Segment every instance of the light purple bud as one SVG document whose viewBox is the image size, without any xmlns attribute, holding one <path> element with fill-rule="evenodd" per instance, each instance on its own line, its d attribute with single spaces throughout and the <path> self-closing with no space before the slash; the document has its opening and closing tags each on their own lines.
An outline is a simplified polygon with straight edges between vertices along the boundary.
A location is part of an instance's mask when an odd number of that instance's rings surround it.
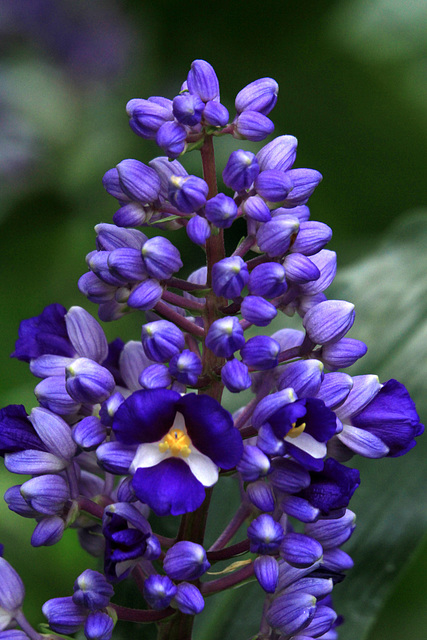
<svg viewBox="0 0 427 640">
<path fill-rule="evenodd" d="M 279 86 L 275 80 L 267 77 L 256 80 L 244 87 L 237 95 L 235 101 L 235 105 L 237 113 L 248 110 L 260 112 L 266 116 L 273 109 L 277 101 Z"/>
<path fill-rule="evenodd" d="M 292 181 L 289 177 L 289 172 L 286 173 L 278 170 L 267 170 L 261 172 L 256 179 L 254 185 L 257 192 L 261 197 L 270 202 L 280 202 L 284 200 L 293 187 Z"/>
<path fill-rule="evenodd" d="M 132 391 L 140 390 L 139 377 L 140 373 L 149 365 L 153 364 L 153 361 L 147 357 L 147 356 L 140 341 L 128 341 L 125 345 L 121 353 L 119 362 L 121 375 L 128 389 Z"/>
<path fill-rule="evenodd" d="M 354 323 L 355 313 L 354 306 L 352 303 L 342 300 L 327 300 L 312 307 L 305 315 L 303 319 L 303 325 L 310 339 L 316 344 L 324 345 L 338 341 L 346 334 Z"/>
<path fill-rule="evenodd" d="M 318 253 L 328 243 L 332 237 L 332 231 L 330 227 L 322 222 L 312 221 L 309 221 L 300 223 L 298 234 L 291 248 L 291 251 L 297 253 L 301 253 L 308 256 Z"/>
<path fill-rule="evenodd" d="M 271 257 L 278 257 L 283 255 L 289 248 L 292 240 L 299 230 L 299 221 L 295 218 L 284 216 L 278 216 L 261 226 L 257 235 L 257 242 L 260 250 L 266 253 Z"/>
<path fill-rule="evenodd" d="M 314 615 L 316 608 L 316 598 L 308 593 L 299 593 L 290 595 L 286 594 L 281 595 L 274 599 L 266 615 L 267 621 L 274 629 L 278 629 L 282 634 L 289 637 L 294 636 L 305 627 Z"/>
<path fill-rule="evenodd" d="M 313 295 L 322 292 L 328 288 L 334 279 L 336 272 L 336 254 L 335 252 L 323 249 L 316 254 L 311 256 L 310 260 L 320 271 L 319 279 L 300 285 L 300 289 L 304 295 Z"/>
<path fill-rule="evenodd" d="M 167 156 L 174 159 L 181 155 L 181 153 L 185 150 L 187 133 L 184 126 L 174 121 L 172 122 L 165 122 L 159 129 L 156 136 L 156 142 L 159 147 L 163 149 Z"/>
<path fill-rule="evenodd" d="M 259 173 L 259 168 L 258 163 L 254 154 L 248 151 L 242 150 L 237 150 L 232 152 L 223 171 L 222 175 L 225 185 L 236 191 L 241 191 L 249 188 L 252 184 Z"/>
<path fill-rule="evenodd" d="M 21 485 L 15 485 L 8 488 L 4 495 L 4 499 L 10 510 L 18 514 L 23 517 L 30 518 L 35 518 L 39 516 L 38 512 L 31 508 L 21 495 L 20 490 Z"/>
<path fill-rule="evenodd" d="M 284 207 L 286 206 L 276 208 L 271 212 L 272 216 L 283 215 L 289 215 L 298 219 L 300 223 L 308 221 L 310 218 L 310 212 L 309 208 L 305 205 L 300 205 L 302 206 L 298 206 L 290 208 Z"/>
<path fill-rule="evenodd" d="M 87 640 L 109 640 L 111 639 L 114 626 L 114 621 L 108 614 L 101 611 L 97 611 L 89 614 L 86 620 L 84 628 L 85 636 Z"/>
<path fill-rule="evenodd" d="M 205 342 L 206 346 L 218 356 L 227 358 L 232 356 L 234 352 L 242 348 L 245 343 L 244 334 L 237 317 L 228 316 L 220 319 L 213 322 L 208 331 Z"/>
<path fill-rule="evenodd" d="M 254 562 L 254 573 L 261 587 L 268 593 L 274 593 L 277 587 L 279 575 L 279 569 L 277 561 L 271 556 L 266 555 L 257 557 Z"/>
<path fill-rule="evenodd" d="M 143 244 L 147 239 L 146 235 L 137 229 L 129 229 L 121 228 L 113 224 L 102 223 L 95 225 L 95 230 L 97 234 L 96 243 L 98 251 L 111 251 L 120 248 L 135 248 L 140 250 Z"/>
<path fill-rule="evenodd" d="M 248 285 L 248 289 L 252 295 L 262 296 L 266 298 L 275 298 L 285 293 L 287 289 L 287 285 L 285 277 L 285 269 L 281 264 L 274 262 L 268 262 L 256 266 L 250 274 Z"/>
<path fill-rule="evenodd" d="M 255 196 L 251 196 L 246 200 L 244 202 L 242 206 L 242 210 L 247 217 L 258 222 L 268 222 L 272 218 L 270 210 L 268 206 L 264 200 L 260 196 L 256 195 Z"/>
<path fill-rule="evenodd" d="M 107 264 L 113 275 L 114 275 L 130 283 L 142 281 L 146 276 L 146 270 L 139 250 L 134 248 L 119 248 L 108 253 Z"/>
<path fill-rule="evenodd" d="M 284 532 L 282 527 L 279 522 L 276 522 L 273 517 L 267 514 L 260 514 L 249 526 L 247 532 L 248 537 L 250 541 L 250 550 L 252 553 L 265 554 L 269 554 L 277 552 L 284 538 Z"/>
<path fill-rule="evenodd" d="M 252 141 L 259 141 L 263 140 L 274 131 L 274 123 L 266 116 L 259 112 L 250 110 L 245 110 L 235 119 L 234 128 L 239 137 Z"/>
<path fill-rule="evenodd" d="M 69 460 L 76 454 L 76 446 L 72 439 L 69 425 L 60 417 L 46 409 L 39 407 L 33 408 L 29 417 L 30 422 L 48 450 L 56 456 Z"/>
<path fill-rule="evenodd" d="M 282 329 L 274 333 L 272 337 L 279 342 L 282 351 L 302 345 L 305 335 L 302 331 L 294 329 L 286 328 L 288 329 Z"/>
<path fill-rule="evenodd" d="M 327 297 L 322 293 L 318 293 L 318 294 L 306 296 L 300 296 L 298 300 L 298 311 L 299 315 L 303 318 L 307 312 L 319 304 L 327 301 Z"/>
<path fill-rule="evenodd" d="M 186 385 L 194 386 L 197 382 L 199 376 L 202 372 L 202 363 L 200 357 L 188 349 L 184 349 L 180 354 L 177 354 L 171 358 L 169 366 L 170 374 L 180 382 Z"/>
<path fill-rule="evenodd" d="M 154 609 L 159 610 L 168 607 L 172 599 L 176 594 L 177 588 L 173 583 L 168 576 L 164 576 L 153 574 L 146 579 L 144 583 L 144 597 L 148 604 Z"/>
<path fill-rule="evenodd" d="M 106 426 L 111 426 L 112 424 L 115 413 L 124 400 L 123 395 L 117 391 L 111 395 L 108 399 L 103 402 L 99 412 L 99 414 L 102 424 Z"/>
<path fill-rule="evenodd" d="M 243 318 L 249 322 L 257 326 L 268 326 L 272 320 L 277 316 L 277 309 L 269 302 L 262 297 L 249 295 L 245 297 L 241 305 L 241 313 Z"/>
<path fill-rule="evenodd" d="M 91 270 L 81 276 L 78 282 L 78 287 L 80 292 L 87 297 L 89 301 L 99 304 L 110 301 L 114 296 L 117 287 L 108 284 L 99 279 Z"/>
<path fill-rule="evenodd" d="M 277 437 L 274 433 L 270 425 L 266 423 L 259 428 L 256 444 L 265 454 L 273 456 L 282 456 L 284 453 L 284 440 Z"/>
<path fill-rule="evenodd" d="M 342 404 L 350 392 L 353 386 L 353 379 L 347 374 L 339 372 L 337 373 L 327 373 L 324 377 L 319 390 L 316 395 L 316 397 L 322 400 L 328 408 L 335 409 Z"/>
<path fill-rule="evenodd" d="M 33 547 L 48 546 L 52 546 L 61 540 L 65 528 L 65 524 L 62 518 L 56 515 L 52 515 L 39 521 L 33 532 L 31 539 L 31 544 Z"/>
<path fill-rule="evenodd" d="M 108 583 L 104 575 L 91 569 L 87 569 L 77 578 L 74 584 L 74 593 L 72 597 L 74 602 L 79 605 L 83 606 L 93 611 L 107 607 L 114 592 L 112 585 Z"/>
<path fill-rule="evenodd" d="M 237 469 L 241 475 L 244 481 L 255 481 L 261 476 L 267 475 L 270 469 L 270 460 L 257 446 L 249 445 L 245 445 L 243 452 L 242 457 L 237 466 Z"/>
<path fill-rule="evenodd" d="M 87 311 L 82 308 L 77 306 L 72 306 L 65 316 L 65 319 L 68 335 L 73 346 L 79 356 L 89 358 L 101 364 L 108 356 L 108 344 L 103 329 L 99 324 Z"/>
<path fill-rule="evenodd" d="M 42 611 L 48 622 L 52 630 L 58 633 L 66 634 L 75 633 L 83 627 L 87 616 L 87 611 L 82 607 L 74 603 L 72 597 L 62 597 L 49 600 L 42 606 Z"/>
<path fill-rule="evenodd" d="M 317 606 L 315 614 L 307 627 L 305 627 L 304 632 L 308 637 L 313 638 L 323 637 L 325 639 L 326 634 L 332 627 L 337 618 L 337 613 L 331 608 L 322 604 Z"/>
<path fill-rule="evenodd" d="M 116 168 L 112 168 L 105 173 L 103 177 L 102 182 L 104 189 L 111 195 L 117 199 L 122 203 L 126 203 L 131 200 L 127 194 L 123 190 L 120 184 L 118 172 Z"/>
<path fill-rule="evenodd" d="M 159 103 L 151 98 L 147 100 L 143 99 L 133 99 L 128 102 L 126 106 L 126 111 L 130 119 L 129 125 L 136 134 L 146 139 L 154 139 L 159 128 L 165 122 L 173 119 L 172 106 L 172 101 L 163 98 L 164 103 Z"/>
<path fill-rule="evenodd" d="M 232 299 L 238 297 L 247 283 L 249 278 L 249 274 L 247 266 L 243 259 L 237 255 L 233 257 L 225 258 L 215 263 L 212 269 L 212 285 L 214 292 L 217 296 Z"/>
<path fill-rule="evenodd" d="M 205 204 L 209 189 L 207 183 L 202 179 L 193 175 L 188 176 L 171 176 L 169 180 L 168 195 L 170 202 L 180 211 L 184 213 L 190 213 L 198 210 Z"/>
<path fill-rule="evenodd" d="M 158 197 L 160 189 L 160 180 L 156 172 L 150 167 L 137 160 L 131 159 L 127 159 L 122 161 L 116 166 L 119 176 L 120 185 L 123 190 L 131 199 L 144 204 L 154 202 Z"/>
<path fill-rule="evenodd" d="M 306 523 L 316 521 L 320 514 L 320 510 L 314 507 L 305 499 L 289 495 L 282 500 L 281 507 L 284 512 L 288 515 L 296 518 L 300 521 Z"/>
<path fill-rule="evenodd" d="M 71 397 L 78 402 L 95 404 L 103 401 L 111 395 L 115 387 L 115 381 L 113 376 L 110 371 L 93 361 L 87 358 L 79 358 L 66 368 L 66 388 Z"/>
<path fill-rule="evenodd" d="M 213 100 L 207 102 L 203 112 L 203 120 L 208 124 L 212 126 L 223 127 L 227 125 L 229 118 L 229 113 L 225 106 L 224 106 L 219 102 Z"/>
<path fill-rule="evenodd" d="M 0 557 L 0 607 L 6 611 L 12 613 L 21 607 L 25 596 L 25 591 L 23 583 L 19 575 L 7 561 L 2 557 Z"/>
<path fill-rule="evenodd" d="M 5 454 L 5 466 L 7 470 L 13 473 L 26 474 L 30 475 L 34 474 L 57 473 L 61 471 L 67 467 L 68 463 L 67 461 L 48 452 L 28 449 L 20 452 Z"/>
<path fill-rule="evenodd" d="M 196 244 L 201 246 L 205 245 L 206 241 L 211 235 L 211 229 L 208 221 L 204 218 L 198 215 L 194 215 L 188 222 L 186 229 L 187 234 L 190 240 Z"/>
<path fill-rule="evenodd" d="M 201 612 L 204 608 L 204 600 L 202 595 L 198 588 L 194 585 L 186 582 L 183 582 L 177 585 L 177 592 L 172 602 L 172 606 L 178 609 L 183 613 L 191 615 L 195 615 Z"/>
<path fill-rule="evenodd" d="M 161 236 L 156 236 L 146 241 L 142 248 L 142 258 L 144 266 L 151 277 L 161 280 L 168 279 L 183 266 L 179 251 L 168 239 Z"/>
<path fill-rule="evenodd" d="M 348 338 L 343 338 L 340 340 L 332 344 L 324 346 L 321 351 L 321 358 L 326 367 L 331 370 L 349 367 L 366 354 L 367 350 L 366 344 L 359 340 Z"/>
<path fill-rule="evenodd" d="M 257 158 L 261 171 L 274 169 L 282 171 L 286 171 L 292 166 L 295 161 L 298 142 L 294 136 L 288 135 L 284 135 L 276 138 L 262 148 L 257 154 Z"/>
<path fill-rule="evenodd" d="M 80 402 L 76 402 L 68 393 L 65 386 L 65 376 L 52 376 L 43 380 L 35 387 L 34 392 L 40 405 L 59 415 L 70 415 L 78 412 L 81 406 Z"/>
<path fill-rule="evenodd" d="M 145 311 L 152 310 L 160 300 L 163 292 L 163 288 L 157 280 L 151 279 L 147 279 L 132 290 L 127 300 L 127 303 L 129 307 Z"/>
<path fill-rule="evenodd" d="M 250 483 L 247 488 L 247 494 L 250 501 L 260 510 L 264 512 L 273 512 L 276 506 L 274 497 L 274 493 L 271 485 L 261 480 Z"/>
<path fill-rule="evenodd" d="M 302 254 L 298 253 L 293 253 L 286 256 L 283 262 L 283 265 L 286 271 L 287 280 L 297 284 L 302 284 L 317 280 L 320 276 L 320 272 L 317 266 L 309 258 Z"/>
<path fill-rule="evenodd" d="M 300 465 L 292 460 L 284 459 L 279 459 L 273 462 L 273 470 L 269 477 L 270 482 L 279 490 L 290 494 L 299 492 L 310 485 L 311 479 L 309 473 Z"/>
<path fill-rule="evenodd" d="M 172 382 L 172 378 L 169 369 L 166 365 L 158 364 L 154 364 L 145 368 L 141 373 L 139 377 L 139 382 L 142 387 L 146 389 L 155 389 L 168 387 Z"/>
<path fill-rule="evenodd" d="M 309 198 L 315 189 L 322 180 L 323 176 L 317 170 L 300 168 L 302 169 L 290 169 L 288 172 L 289 178 L 291 179 L 294 186 L 292 191 L 286 199 L 286 205 L 292 207 L 306 204 Z"/>
<path fill-rule="evenodd" d="M 162 156 L 153 159 L 149 162 L 149 166 L 155 170 L 160 178 L 161 184 L 160 196 L 165 199 L 166 199 L 168 195 L 169 182 L 170 176 L 187 176 L 188 173 L 178 160 L 171 160 L 167 157 Z"/>
<path fill-rule="evenodd" d="M 256 336 L 249 339 L 241 349 L 241 356 L 244 363 L 248 366 L 260 370 L 266 370 L 274 368 L 278 365 L 278 357 L 280 350 L 280 346 L 278 342 L 267 336 Z"/>
<path fill-rule="evenodd" d="M 282 557 L 291 565 L 298 568 L 302 568 L 311 566 L 316 562 L 321 559 L 323 552 L 322 545 L 316 540 L 303 534 L 297 533 L 287 533 L 281 545 L 280 552 Z"/>
<path fill-rule="evenodd" d="M 175 97 L 173 101 L 173 114 L 178 122 L 191 127 L 201 122 L 202 117 L 202 113 L 205 107 L 204 103 L 198 95 L 194 94 L 183 93 Z"/>
<path fill-rule="evenodd" d="M 21 630 L 15 629 L 6 629 L 8 630 L 1 631 L 0 634 L 0 640 L 30 640 L 29 636 Z"/>
<path fill-rule="evenodd" d="M 238 209 L 236 204 L 233 199 L 221 193 L 206 201 L 205 212 L 206 218 L 217 227 L 222 228 L 229 228 L 237 217 Z"/>
<path fill-rule="evenodd" d="M 89 416 L 79 421 L 73 428 L 71 433 L 75 443 L 82 449 L 90 451 L 96 449 L 106 438 L 106 428 L 96 416 Z"/>
<path fill-rule="evenodd" d="M 351 510 L 347 509 L 345 513 L 342 517 L 337 519 L 319 520 L 316 522 L 306 524 L 305 531 L 307 535 L 318 540 L 325 550 L 337 547 L 341 545 L 349 539 L 354 530 L 356 521 L 356 516 Z"/>
<path fill-rule="evenodd" d="M 340 572 L 350 570 L 354 565 L 353 559 L 346 552 L 339 548 L 333 548 L 325 551 L 323 557 L 322 563 L 329 569 Z"/>
<path fill-rule="evenodd" d="M 69 488 L 67 482 L 59 475 L 50 474 L 48 475 L 40 475 L 29 480 L 22 485 L 20 490 L 22 495 L 32 508 L 41 513 L 48 515 L 55 515 L 61 512 L 70 496 Z"/>
<path fill-rule="evenodd" d="M 234 393 L 238 393 L 250 387 L 252 382 L 247 366 L 238 360 L 233 358 L 224 365 L 221 370 L 221 378 L 223 383 L 230 392 Z"/>
<path fill-rule="evenodd" d="M 67 357 L 48 354 L 44 354 L 30 361 L 30 370 L 33 375 L 40 378 L 44 378 L 57 375 L 63 376 L 65 372 L 65 367 L 69 364 L 73 362 L 74 358 Z"/>
<path fill-rule="evenodd" d="M 147 357 L 156 362 L 166 362 L 183 349 L 185 345 L 185 341 L 184 336 L 180 329 L 170 322 L 164 320 L 160 320 L 143 325 L 141 338 L 143 348 Z"/>
<path fill-rule="evenodd" d="M 323 364 L 319 360 L 313 359 L 301 360 L 283 366 L 277 384 L 279 390 L 285 389 L 291 387 L 299 398 L 308 397 L 312 397 L 316 395 L 319 389 L 323 379 Z"/>
<path fill-rule="evenodd" d="M 116 442 L 108 442 L 99 446 L 96 451 L 97 460 L 103 469 L 111 473 L 121 475 L 127 474 L 130 466 L 135 456 L 137 446 L 133 445 L 126 445 Z"/>
<path fill-rule="evenodd" d="M 205 103 L 219 97 L 219 82 L 213 67 L 207 62 L 198 58 L 192 62 L 190 70 L 187 77 L 187 86 L 190 93 L 198 95 Z"/>
<path fill-rule="evenodd" d="M 108 263 L 109 251 L 95 251 L 86 256 L 86 261 L 89 267 L 94 273 L 99 278 L 108 285 L 116 287 L 120 287 L 127 283 L 124 278 L 114 274 L 110 269 Z"/>
<path fill-rule="evenodd" d="M 377 394 L 381 388 L 381 383 L 376 375 L 361 375 L 353 377 L 353 385 L 344 403 L 338 408 L 336 412 L 339 418 L 343 422 L 351 422 L 351 416 L 360 412 Z"/>
<path fill-rule="evenodd" d="M 206 552 L 202 546 L 193 542 L 185 541 L 180 541 L 173 545 L 166 553 L 163 563 L 164 570 L 171 579 L 178 580 L 194 580 L 200 578 L 211 566 L 207 559 Z"/>
<path fill-rule="evenodd" d="M 287 587 L 286 588 L 286 593 L 288 594 L 301 592 L 310 594 L 319 599 L 324 597 L 333 591 L 333 582 L 331 578 L 328 579 L 312 577 L 309 576 L 298 579 Z"/>
</svg>

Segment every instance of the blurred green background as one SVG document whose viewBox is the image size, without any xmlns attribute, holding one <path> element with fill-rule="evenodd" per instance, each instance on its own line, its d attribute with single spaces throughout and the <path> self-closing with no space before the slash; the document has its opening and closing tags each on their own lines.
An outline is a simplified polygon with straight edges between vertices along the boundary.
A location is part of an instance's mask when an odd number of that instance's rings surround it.
<svg viewBox="0 0 427 640">
<path fill-rule="evenodd" d="M 272 114 L 277 134 L 293 134 L 300 140 L 296 166 L 317 168 L 325 178 L 310 201 L 312 218 L 328 223 L 335 231 L 330 247 L 338 252 L 339 266 L 349 265 L 375 250 L 396 219 L 419 210 L 427 201 L 426 160 L 427 134 L 427 1 L 363 0 L 263 1 L 199 3 L 162 0 L 151 3 L 111 0 L 0 0 L 0 181 L 0 211 L 1 325 L 0 405 L 17 402 L 32 407 L 34 382 L 25 365 L 10 359 L 20 320 L 38 314 L 46 304 L 56 301 L 68 306 L 78 304 L 97 312 L 77 291 L 76 280 L 85 270 L 84 256 L 94 248 L 94 224 L 111 221 L 116 203 L 102 190 L 101 179 L 104 172 L 126 157 L 147 161 L 160 153 L 153 143 L 137 138 L 129 128 L 124 107 L 129 98 L 155 95 L 176 96 L 194 58 L 204 58 L 214 66 L 220 81 L 222 101 L 233 115 L 234 96 L 242 87 L 258 77 L 273 76 L 280 85 L 279 101 Z M 1 538 L 7 549 L 6 557 L 20 570 L 28 586 L 27 610 L 34 621 L 39 619 L 39 605 L 50 596 L 70 594 L 74 579 L 88 564 L 85 554 L 73 555 L 74 531 L 53 549 L 29 549 L 32 524 L 10 513 L 0 504 Z M 413 556 L 416 546 L 407 549 L 407 558 L 412 562 L 391 592 L 371 637 L 377 640 L 403 638 L 424 640 L 427 621 L 427 543 Z M 138 338 L 140 321 L 136 316 L 107 328 L 109 337 Z M 397 294 L 414 276 L 419 256 L 411 251 L 405 279 L 396 280 Z M 219 166 L 223 166 L 229 152 L 241 143 L 226 140 L 217 155 Z M 376 319 L 358 315 L 359 337 L 363 337 L 364 326 Z M 195 157 L 183 162 L 191 171 L 198 171 Z M 180 237 L 180 247 L 185 256 L 191 245 Z M 1 475 L 2 488 L 11 485 L 10 477 Z M 418 285 L 427 274 L 416 271 Z M 242 142 L 243 147 L 255 149 L 261 146 Z M 420 398 L 425 392 L 425 381 L 418 392 Z"/>
</svg>

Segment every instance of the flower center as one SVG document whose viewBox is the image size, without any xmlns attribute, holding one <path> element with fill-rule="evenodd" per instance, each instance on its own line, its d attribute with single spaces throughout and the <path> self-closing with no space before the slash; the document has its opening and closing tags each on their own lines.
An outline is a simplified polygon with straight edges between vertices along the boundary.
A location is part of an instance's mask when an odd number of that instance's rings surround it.
<svg viewBox="0 0 427 640">
<path fill-rule="evenodd" d="M 302 433 L 303 433 L 306 427 L 306 426 L 305 422 L 299 425 L 297 427 L 295 422 L 294 424 L 293 422 L 291 430 L 286 434 L 286 437 L 296 438 L 297 437 Z"/>
<path fill-rule="evenodd" d="M 164 453 L 169 449 L 172 455 L 176 457 L 181 456 L 185 458 L 189 456 L 191 452 L 190 445 L 191 445 L 191 441 L 187 434 L 183 430 L 176 428 L 172 428 L 169 432 L 158 445 L 160 452 Z"/>
</svg>

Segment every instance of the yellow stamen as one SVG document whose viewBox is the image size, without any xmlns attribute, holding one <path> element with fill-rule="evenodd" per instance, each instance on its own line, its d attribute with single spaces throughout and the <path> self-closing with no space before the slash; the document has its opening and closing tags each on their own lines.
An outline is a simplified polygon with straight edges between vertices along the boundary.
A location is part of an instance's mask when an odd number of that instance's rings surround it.
<svg viewBox="0 0 427 640">
<path fill-rule="evenodd" d="M 293 422 L 291 430 L 286 434 L 286 437 L 296 438 L 297 437 L 302 433 L 303 433 L 306 427 L 306 426 L 305 422 L 298 426 L 297 427 L 295 422 L 294 424 Z"/>
<path fill-rule="evenodd" d="M 182 429 L 172 428 L 169 432 L 159 444 L 159 449 L 161 453 L 165 452 L 169 449 L 173 457 L 181 456 L 185 458 L 189 456 L 191 452 L 190 446 L 192 441 Z"/>
</svg>

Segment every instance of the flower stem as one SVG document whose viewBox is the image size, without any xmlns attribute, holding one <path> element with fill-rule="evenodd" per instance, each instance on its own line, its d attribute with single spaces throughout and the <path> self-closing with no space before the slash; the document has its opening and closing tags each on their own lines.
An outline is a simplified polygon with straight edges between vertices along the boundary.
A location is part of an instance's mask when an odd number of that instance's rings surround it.
<svg viewBox="0 0 427 640">
<path fill-rule="evenodd" d="M 174 614 L 176 612 L 170 607 L 160 611 L 135 609 L 112 603 L 109 604 L 115 611 L 120 620 L 130 621 L 142 623 L 149 623 L 161 620 Z"/>
<path fill-rule="evenodd" d="M 182 316 L 167 305 L 165 302 L 159 301 L 154 308 L 158 313 L 186 331 L 197 337 L 204 337 L 205 333 L 204 329 L 200 327 L 193 322 L 186 318 Z"/>
<path fill-rule="evenodd" d="M 246 504 L 241 504 L 231 520 L 224 530 L 218 538 L 212 545 L 209 550 L 210 553 L 224 548 L 224 547 L 233 537 L 237 532 L 244 521 L 249 515 L 251 511 L 250 505 Z"/>
</svg>

